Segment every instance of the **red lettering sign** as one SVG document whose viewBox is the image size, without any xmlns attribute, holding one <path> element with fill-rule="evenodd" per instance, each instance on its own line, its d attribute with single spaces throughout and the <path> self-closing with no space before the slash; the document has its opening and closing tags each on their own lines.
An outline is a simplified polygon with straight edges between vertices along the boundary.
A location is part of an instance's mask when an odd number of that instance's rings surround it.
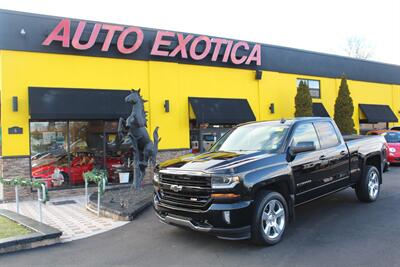
<svg viewBox="0 0 400 267">
<path fill-rule="evenodd" d="M 217 61 L 218 56 L 221 48 L 223 44 L 227 44 L 228 42 L 227 40 L 219 38 L 215 38 L 211 39 L 211 42 L 215 43 L 215 45 L 213 53 L 211 60 L 213 61 Z"/>
<path fill-rule="evenodd" d="M 167 31 L 158 31 L 151 51 L 151 55 L 162 56 L 169 56 L 169 55 L 168 51 L 164 51 L 160 50 L 160 46 L 162 45 L 164 46 L 168 46 L 172 43 L 171 42 L 170 40 L 163 40 L 163 37 L 174 37 L 175 35 L 175 33 Z"/>
<path fill-rule="evenodd" d="M 107 30 L 107 34 L 105 39 L 101 50 L 104 51 L 108 51 L 113 37 L 115 33 L 115 32 L 124 30 L 124 27 L 115 25 L 104 24 L 102 27 L 102 29 Z"/>
<path fill-rule="evenodd" d="M 129 27 L 123 31 L 118 38 L 117 47 L 119 51 L 120 52 L 124 54 L 129 54 L 134 52 L 140 47 L 142 43 L 144 38 L 143 33 L 141 29 L 136 27 Z M 126 48 L 124 44 L 126 37 L 131 33 L 136 33 L 136 40 L 134 44 L 129 48 Z"/>
<path fill-rule="evenodd" d="M 260 67 L 261 63 L 261 48 L 260 44 L 255 44 L 252 48 L 246 41 L 236 41 L 219 38 L 211 38 L 207 36 L 195 36 L 191 34 L 186 35 L 168 31 L 158 31 L 152 46 L 150 53 L 152 56 L 167 57 L 176 57 L 180 56 L 183 59 L 191 59 L 197 61 L 206 59 L 208 57 L 213 63 L 219 60 L 225 63 L 229 61 L 236 65 L 246 64 L 247 65 L 254 64 Z M 70 48 L 71 43 L 73 48 L 80 50 L 87 50 L 92 48 L 96 43 L 101 32 L 105 32 L 106 34 L 101 47 L 101 51 L 105 52 L 109 51 L 113 38 L 118 33 L 118 37 L 116 47 L 119 52 L 123 54 L 131 54 L 135 52 L 142 46 L 144 39 L 144 33 L 139 27 L 126 27 L 115 25 L 96 23 L 91 28 L 90 36 L 88 40 L 82 40 L 82 36 L 88 22 L 82 21 L 79 22 L 71 40 L 71 21 L 63 18 L 41 44 L 45 46 L 49 46 L 56 42 L 61 42 L 62 47 Z M 128 38 L 128 36 L 134 36 L 134 38 Z M 178 44 L 173 46 L 174 42 Z"/>
<path fill-rule="evenodd" d="M 74 36 L 72 40 L 72 46 L 77 49 L 80 50 L 86 50 L 90 48 L 94 45 L 101 28 L 101 24 L 97 23 L 95 25 L 91 33 L 89 40 L 86 44 L 82 44 L 80 43 L 80 39 L 85 27 L 86 23 L 87 22 L 81 21 L 80 21 L 76 30 Z"/>
<path fill-rule="evenodd" d="M 231 53 L 231 60 L 234 64 L 238 65 L 243 63 L 246 61 L 247 57 L 248 56 L 243 56 L 240 58 L 238 58 L 236 57 L 237 51 L 240 47 L 243 47 L 244 50 L 249 50 L 249 46 L 247 42 L 239 41 L 241 42 L 237 42 L 233 47 Z"/>
<path fill-rule="evenodd" d="M 205 36 L 199 36 L 194 39 L 190 47 L 190 55 L 192 59 L 197 60 L 201 60 L 205 58 L 208 54 L 210 52 L 211 46 L 211 41 L 209 37 Z M 196 53 L 196 48 L 200 42 L 204 42 L 205 43 L 205 47 L 203 51 L 199 54 Z"/>
<path fill-rule="evenodd" d="M 182 58 L 188 58 L 187 55 L 186 45 L 187 45 L 189 41 L 193 38 L 193 35 L 190 34 L 185 37 L 180 33 L 177 34 L 178 40 L 178 44 L 175 48 L 169 55 L 171 57 L 175 57 L 180 51 Z"/>
<path fill-rule="evenodd" d="M 54 41 L 61 41 L 63 47 L 69 47 L 70 45 L 70 20 L 68 19 L 64 19 L 60 21 L 60 22 L 53 30 L 49 35 L 44 41 L 42 45 L 48 46 Z"/>
</svg>

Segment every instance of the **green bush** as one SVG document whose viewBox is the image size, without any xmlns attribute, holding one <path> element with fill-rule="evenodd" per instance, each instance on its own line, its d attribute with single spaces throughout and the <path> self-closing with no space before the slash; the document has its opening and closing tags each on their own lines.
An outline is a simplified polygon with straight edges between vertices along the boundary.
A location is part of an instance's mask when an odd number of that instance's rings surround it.
<svg viewBox="0 0 400 267">
<path fill-rule="evenodd" d="M 97 169 L 93 169 L 93 170 L 86 172 L 83 175 L 86 182 L 93 182 L 97 184 L 100 188 L 100 192 L 102 195 L 105 191 L 105 187 L 104 187 L 107 182 L 108 178 L 107 172 L 105 170 Z M 103 179 L 105 182 L 103 185 Z"/>
<path fill-rule="evenodd" d="M 295 99 L 295 117 L 309 117 L 313 116 L 312 107 L 312 98 L 308 87 L 307 84 L 302 81 L 301 81 L 297 89 L 297 93 Z"/>
<path fill-rule="evenodd" d="M 334 120 L 336 123 L 342 134 L 347 135 L 356 133 L 354 126 L 353 116 L 354 110 L 353 101 L 347 83 L 347 78 L 343 75 L 341 79 L 341 83 L 339 89 L 338 95 L 335 102 L 334 111 Z"/>
</svg>

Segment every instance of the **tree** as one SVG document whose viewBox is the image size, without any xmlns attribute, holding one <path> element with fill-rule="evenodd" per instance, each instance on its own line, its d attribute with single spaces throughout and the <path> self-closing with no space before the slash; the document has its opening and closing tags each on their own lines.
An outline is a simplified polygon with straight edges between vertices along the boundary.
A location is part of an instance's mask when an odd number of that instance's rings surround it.
<svg viewBox="0 0 400 267">
<path fill-rule="evenodd" d="M 312 107 L 312 100 L 309 89 L 306 83 L 302 81 L 301 80 L 297 89 L 297 93 L 295 99 L 295 117 L 309 117 L 313 116 Z"/>
<path fill-rule="evenodd" d="M 339 89 L 338 95 L 335 102 L 334 111 L 334 120 L 336 123 L 342 134 L 356 134 L 356 131 L 354 127 L 354 122 L 352 117 L 354 112 L 353 102 L 347 83 L 347 78 L 343 75 L 341 79 L 341 83 Z"/>
<path fill-rule="evenodd" d="M 371 58 L 373 54 L 373 50 L 371 46 L 366 43 L 364 39 L 357 37 L 351 37 L 347 39 L 347 45 L 344 50 L 346 54 L 350 57 L 356 58 L 359 59 L 367 59 Z"/>
</svg>

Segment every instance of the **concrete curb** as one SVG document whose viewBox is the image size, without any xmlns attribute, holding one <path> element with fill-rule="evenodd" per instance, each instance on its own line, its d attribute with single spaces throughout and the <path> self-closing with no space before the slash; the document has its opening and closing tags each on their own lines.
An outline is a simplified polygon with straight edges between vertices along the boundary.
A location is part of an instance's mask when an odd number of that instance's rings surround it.
<svg viewBox="0 0 400 267">
<path fill-rule="evenodd" d="M 12 237 L 8 238 L 0 239 L 0 254 L 5 253 L 45 246 L 56 244 L 60 242 L 61 231 L 45 224 L 39 222 L 27 217 L 8 210 L 0 209 L 0 216 L 3 216 L 20 224 L 34 231 L 34 233 L 29 234 L 25 235 Z"/>
</svg>

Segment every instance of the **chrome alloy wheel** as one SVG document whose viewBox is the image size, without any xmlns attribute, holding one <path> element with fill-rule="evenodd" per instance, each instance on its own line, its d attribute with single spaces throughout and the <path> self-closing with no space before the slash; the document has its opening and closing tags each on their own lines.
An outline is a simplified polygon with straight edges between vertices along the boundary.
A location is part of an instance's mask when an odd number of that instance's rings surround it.
<svg viewBox="0 0 400 267">
<path fill-rule="evenodd" d="M 378 175 L 375 171 L 371 171 L 368 177 L 368 191 L 370 198 L 374 200 L 377 196 L 379 191 L 379 180 Z"/>
<path fill-rule="evenodd" d="M 272 198 L 265 206 L 262 214 L 262 218 L 261 223 L 262 223 L 262 227 L 266 236 L 270 239 L 274 239 L 281 235 L 284 230 L 285 226 L 285 211 L 282 203 L 278 200 Z"/>
</svg>

